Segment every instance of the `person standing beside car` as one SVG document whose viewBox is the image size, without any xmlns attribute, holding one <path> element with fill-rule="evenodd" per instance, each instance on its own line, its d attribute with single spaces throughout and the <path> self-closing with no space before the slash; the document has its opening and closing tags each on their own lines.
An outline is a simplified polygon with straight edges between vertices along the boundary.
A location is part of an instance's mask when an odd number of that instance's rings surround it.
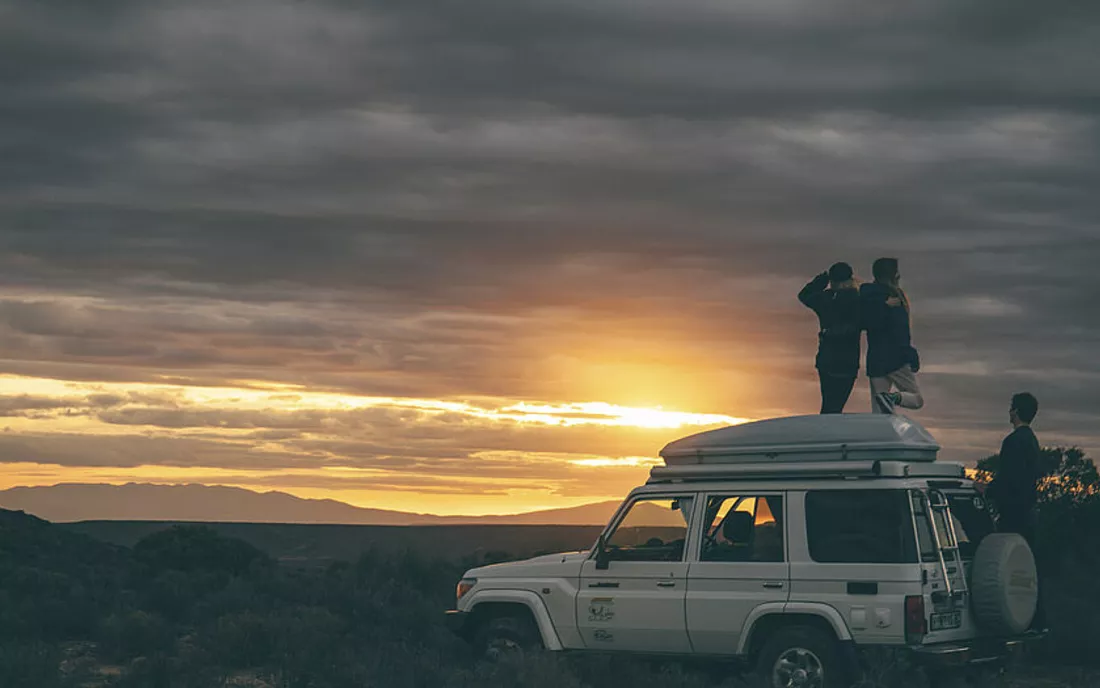
<svg viewBox="0 0 1100 688">
<path fill-rule="evenodd" d="M 1038 402 L 1035 396 L 1025 391 L 1013 396 L 1010 407 L 1009 418 L 1014 429 L 1002 442 L 996 475 L 985 490 L 985 495 L 995 506 L 998 513 L 997 530 L 1004 533 L 1015 533 L 1022 536 L 1035 551 L 1035 525 L 1038 490 L 1041 475 L 1040 464 L 1040 444 L 1031 426 L 1038 410 Z M 1042 604 L 1042 580 L 1039 587 L 1040 601 L 1032 625 L 1033 629 L 1045 629 L 1045 617 Z"/>
<path fill-rule="evenodd" d="M 899 265 L 897 258 L 880 258 L 873 263 L 874 282 L 860 286 L 860 295 L 868 344 L 866 365 L 872 393 L 872 411 L 880 413 L 893 413 L 896 406 L 915 410 L 923 407 L 924 401 L 916 376 L 920 368 L 919 354 L 911 342 L 909 299 L 900 285 Z"/>
<path fill-rule="evenodd" d="M 859 288 L 850 264 L 838 262 L 806 284 L 798 295 L 800 302 L 814 311 L 819 320 L 818 349 L 815 364 L 820 382 L 822 414 L 838 414 L 843 412 L 859 372 L 861 348 L 861 321 Z"/>
</svg>

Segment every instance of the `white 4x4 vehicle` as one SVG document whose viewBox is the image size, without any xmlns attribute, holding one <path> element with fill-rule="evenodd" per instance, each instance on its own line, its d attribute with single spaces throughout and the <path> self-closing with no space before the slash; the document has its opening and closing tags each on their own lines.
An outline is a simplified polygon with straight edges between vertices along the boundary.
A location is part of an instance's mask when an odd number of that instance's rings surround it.
<svg viewBox="0 0 1100 688">
<path fill-rule="evenodd" d="M 852 414 L 772 419 L 705 432 L 672 442 L 661 453 L 666 465 L 653 468 L 647 483 L 631 492 L 590 551 L 547 556 L 469 570 L 457 587 L 457 608 L 446 613 L 449 625 L 489 657 L 521 648 L 735 658 L 749 662 L 775 687 L 838 688 L 857 678 L 861 648 L 891 647 L 938 671 L 1003 660 L 1034 635 L 1026 633 L 1037 604 L 1037 568 L 1027 543 L 1018 535 L 996 534 L 982 499 L 960 464 L 936 461 L 939 446 L 923 427 L 900 415 Z"/>
</svg>

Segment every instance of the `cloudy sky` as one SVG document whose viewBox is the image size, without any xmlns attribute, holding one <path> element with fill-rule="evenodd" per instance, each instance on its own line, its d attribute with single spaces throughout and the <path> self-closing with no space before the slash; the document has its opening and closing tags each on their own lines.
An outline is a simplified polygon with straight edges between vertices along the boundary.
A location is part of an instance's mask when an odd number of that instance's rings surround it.
<svg viewBox="0 0 1100 688">
<path fill-rule="evenodd" d="M 1011 393 L 1031 389 L 1041 400 L 1040 439 L 1100 451 L 1100 196 L 1100 4 L 1068 1 L 934 0 L 886 5 L 873 0 L 233 0 L 5 0 L 0 12 L 0 487 L 68 482 L 207 482 L 341 499 L 360 505 L 442 513 L 508 512 L 613 498 L 639 480 L 664 441 L 743 418 L 816 411 L 815 320 L 794 298 L 803 283 L 834 260 L 849 260 L 864 277 L 878 255 L 897 255 L 910 296 L 928 406 L 916 415 L 944 442 L 947 457 L 971 461 L 997 449 Z M 863 380 L 849 410 L 869 406 Z"/>
</svg>

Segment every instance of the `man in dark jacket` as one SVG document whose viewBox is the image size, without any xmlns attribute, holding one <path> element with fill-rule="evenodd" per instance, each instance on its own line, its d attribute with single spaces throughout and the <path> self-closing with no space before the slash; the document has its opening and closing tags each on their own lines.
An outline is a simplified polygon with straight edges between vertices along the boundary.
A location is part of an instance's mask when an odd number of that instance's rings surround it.
<svg viewBox="0 0 1100 688">
<path fill-rule="evenodd" d="M 997 508 L 999 516 L 997 525 L 998 531 L 1020 534 L 1035 549 L 1034 529 L 1035 509 L 1038 497 L 1038 484 L 1041 476 L 1040 465 L 1040 444 L 1030 425 L 1037 415 L 1038 405 L 1037 398 L 1028 392 L 1017 394 L 1012 398 L 1009 417 L 1014 429 L 1003 441 L 999 456 L 999 464 L 996 476 L 986 489 L 985 494 Z M 1045 617 L 1041 603 L 1031 624 L 1033 629 L 1045 629 Z M 1040 604 L 1042 601 L 1042 588 L 1040 580 Z"/>
<path fill-rule="evenodd" d="M 861 285 L 860 292 L 865 326 L 868 341 L 867 362 L 867 374 L 870 379 L 873 412 L 892 413 L 896 405 L 908 409 L 921 409 L 924 402 L 916 377 L 921 364 L 918 353 L 911 343 L 908 297 L 900 286 L 900 275 L 897 258 L 879 258 L 873 265 L 874 283 Z"/>
<path fill-rule="evenodd" d="M 842 414 L 859 372 L 861 324 L 859 292 L 853 277 L 851 265 L 841 262 L 833 265 L 829 270 L 818 275 L 801 290 L 797 298 L 816 313 L 819 321 L 819 344 L 816 360 L 822 399 L 821 414 Z"/>
<path fill-rule="evenodd" d="M 987 489 L 986 493 L 996 506 L 999 514 L 998 531 L 1022 534 L 1031 541 L 1033 514 L 1036 503 L 1039 474 L 1040 445 L 1030 425 L 1037 414 L 1038 402 L 1034 396 L 1026 392 L 1013 396 L 1009 418 L 1015 430 L 1004 439 L 1000 452 L 1000 462 L 996 476 Z"/>
</svg>

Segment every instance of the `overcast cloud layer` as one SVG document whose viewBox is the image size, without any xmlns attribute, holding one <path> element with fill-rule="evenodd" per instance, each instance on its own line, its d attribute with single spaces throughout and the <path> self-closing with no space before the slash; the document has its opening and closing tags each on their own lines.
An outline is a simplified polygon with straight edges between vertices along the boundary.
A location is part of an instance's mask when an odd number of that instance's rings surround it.
<svg viewBox="0 0 1100 688">
<path fill-rule="evenodd" d="M 224 385 L 269 381 L 346 394 L 487 404 L 605 402 L 747 417 L 816 411 L 815 320 L 794 298 L 803 283 L 834 260 L 850 260 L 865 277 L 877 255 L 898 255 L 910 296 L 928 406 L 918 414 L 957 458 L 972 460 L 996 450 L 1011 393 L 1028 388 L 1041 398 L 1040 439 L 1100 451 L 1100 271 L 1100 80 L 1100 4 L 1068 1 L 938 0 L 889 6 L 867 0 L 467 0 L 463 2 L 250 0 L 6 1 L 0 13 L 0 373 L 89 382 Z M 476 470 L 506 492 L 525 480 L 551 486 L 548 494 L 602 497 L 630 482 L 609 469 L 575 481 L 565 458 L 654 455 L 667 436 L 595 428 L 519 433 L 494 422 L 449 427 L 438 418 L 359 415 L 341 432 L 330 411 L 209 413 L 152 399 L 87 401 L 79 413 L 97 422 L 94 441 L 61 432 L 54 420 L 68 405 L 17 394 L 12 384 L 0 412 L 20 419 L 0 441 L 0 462 L 119 467 L 145 463 L 209 469 L 249 468 L 265 480 L 247 439 L 181 437 L 178 431 L 244 423 L 257 432 L 282 432 L 264 457 L 272 471 L 339 465 L 386 471 L 378 489 L 410 489 L 410 508 L 430 511 L 432 489 L 467 489 L 454 476 Z M 272 473 L 269 483 L 342 489 L 335 478 Z M 327 423 L 324 441 L 344 440 L 318 453 L 310 423 Z M 868 405 L 863 382 L 850 410 Z"/>
</svg>

